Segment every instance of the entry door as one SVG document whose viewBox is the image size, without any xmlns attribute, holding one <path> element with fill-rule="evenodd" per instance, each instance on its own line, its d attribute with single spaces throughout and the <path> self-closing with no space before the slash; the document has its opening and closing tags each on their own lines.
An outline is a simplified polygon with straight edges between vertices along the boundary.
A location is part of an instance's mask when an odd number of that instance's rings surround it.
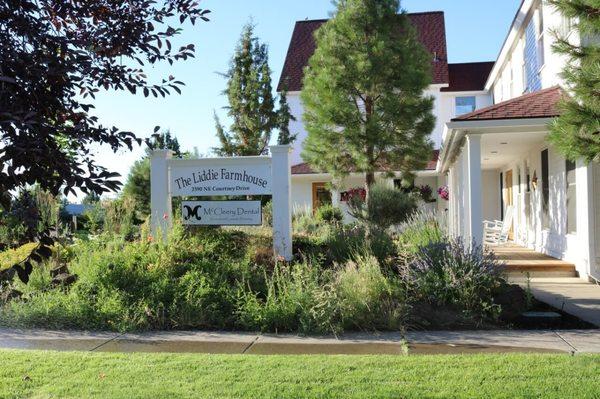
<svg viewBox="0 0 600 399">
<path fill-rule="evenodd" d="M 505 182 L 504 187 L 505 185 L 504 206 L 505 211 L 504 214 L 504 218 L 506 221 L 507 217 L 506 212 L 509 206 L 513 206 L 513 221 L 509 233 L 509 239 L 514 241 L 514 216 L 515 210 L 514 210 L 513 187 L 513 172 L 514 171 L 510 170 L 505 173 Z"/>
<path fill-rule="evenodd" d="M 326 186 L 327 183 L 316 182 L 318 183 L 312 183 L 312 198 L 313 212 L 320 207 L 324 205 L 332 205 L 332 195 L 330 191 L 329 191 Z"/>
</svg>

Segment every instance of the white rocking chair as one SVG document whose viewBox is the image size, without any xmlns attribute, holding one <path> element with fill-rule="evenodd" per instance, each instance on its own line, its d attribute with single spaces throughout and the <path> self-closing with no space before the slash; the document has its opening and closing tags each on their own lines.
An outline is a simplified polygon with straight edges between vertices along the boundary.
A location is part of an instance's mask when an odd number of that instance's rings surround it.
<svg viewBox="0 0 600 399">
<path fill-rule="evenodd" d="M 497 246 L 506 244 L 508 241 L 510 231 L 512 226 L 514 214 L 514 210 L 513 206 L 507 206 L 506 212 L 504 221 L 484 221 L 484 244 L 490 246 Z"/>
</svg>

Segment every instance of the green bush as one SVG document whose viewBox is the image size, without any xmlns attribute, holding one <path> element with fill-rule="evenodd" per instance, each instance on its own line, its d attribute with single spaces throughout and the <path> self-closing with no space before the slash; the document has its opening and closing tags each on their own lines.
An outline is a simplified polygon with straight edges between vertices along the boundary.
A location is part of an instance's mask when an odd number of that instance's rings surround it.
<svg viewBox="0 0 600 399">
<path fill-rule="evenodd" d="M 344 218 L 343 212 L 340 208 L 329 205 L 323 205 L 316 210 L 315 214 L 316 220 L 327 223 L 331 223 L 333 224 L 342 222 Z"/>
<path fill-rule="evenodd" d="M 408 310 L 402 289 L 398 279 L 385 276 L 379 263 L 373 255 L 357 255 L 355 261 L 350 261 L 337 272 L 334 285 L 339 306 L 341 329 L 349 329 L 396 330 L 401 329 Z"/>
<path fill-rule="evenodd" d="M 400 253 L 411 255 L 415 255 L 421 248 L 434 243 L 439 243 L 445 241 L 445 235 L 441 227 L 436 214 L 424 211 L 418 211 L 398 227 L 398 234 L 396 240 L 399 247 Z"/>
<path fill-rule="evenodd" d="M 493 253 L 485 251 L 481 246 L 470 246 L 458 238 L 445 242 L 432 243 L 419 249 L 417 255 L 404 271 L 404 279 L 410 287 L 411 295 L 417 301 L 421 300 L 435 306 L 451 306 L 461 310 L 472 317 L 496 319 L 500 312 L 499 306 L 494 305 L 493 295 L 504 282 L 503 277 L 503 266 L 495 257 Z"/>
<path fill-rule="evenodd" d="M 396 226 L 407 220 L 417 209 L 417 202 L 413 196 L 395 188 L 379 183 L 371 187 L 368 200 L 361 199 L 363 198 L 357 195 L 350 198 L 348 205 L 350 209 L 350 213 L 358 220 L 381 229 L 386 229 L 392 226 Z"/>
<path fill-rule="evenodd" d="M 267 277 L 267 291 L 263 293 L 248 289 L 241 297 L 238 311 L 241 325 L 244 329 L 281 332 L 322 333 L 338 333 L 348 330 L 400 330 L 407 311 L 403 294 L 398 282 L 385 276 L 374 256 L 356 256 L 356 260 L 331 270 L 320 270 L 312 261 L 293 265 L 278 264 L 273 275 Z"/>
</svg>

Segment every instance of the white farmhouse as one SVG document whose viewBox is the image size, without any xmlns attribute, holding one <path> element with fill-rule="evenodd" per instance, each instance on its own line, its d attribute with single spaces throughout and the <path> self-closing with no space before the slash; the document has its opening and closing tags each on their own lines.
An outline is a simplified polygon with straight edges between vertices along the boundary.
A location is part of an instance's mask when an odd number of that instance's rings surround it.
<svg viewBox="0 0 600 399">
<path fill-rule="evenodd" d="M 497 60 L 489 63 L 448 64 L 444 16 L 443 12 L 433 12 L 409 14 L 423 44 L 430 51 L 433 67 L 432 84 L 426 94 L 434 96 L 437 124 L 431 138 L 437 148 L 426 169 L 416 172 L 415 186 L 429 185 L 435 193 L 438 187 L 448 184 L 451 200 L 437 199 L 437 208 L 447 216 L 450 233 L 469 240 L 482 241 L 484 220 L 504 220 L 510 211 L 513 221 L 509 239 L 515 243 L 575 264 L 580 277 L 600 279 L 600 165 L 568 162 L 546 140 L 549 122 L 559 114 L 557 103 L 564 94 L 560 76 L 565 60 L 551 51 L 554 38 L 551 32 L 557 30 L 576 42 L 579 38 L 568 20 L 540 0 L 524 0 L 520 6 Z M 296 22 L 281 78 L 279 90 L 286 81 L 291 109 L 297 120 L 290 123 L 290 131 L 299 135 L 292 156 L 292 199 L 295 207 L 315 208 L 329 202 L 343 207 L 344 190 L 363 186 L 363 175 L 351 174 L 338 192 L 329 192 L 327 184 L 332 180 L 330 174 L 314 172 L 301 158 L 302 144 L 307 135 L 302 122 L 303 108 L 300 98 L 303 71 L 315 49 L 314 33 L 326 20 Z"/>
</svg>

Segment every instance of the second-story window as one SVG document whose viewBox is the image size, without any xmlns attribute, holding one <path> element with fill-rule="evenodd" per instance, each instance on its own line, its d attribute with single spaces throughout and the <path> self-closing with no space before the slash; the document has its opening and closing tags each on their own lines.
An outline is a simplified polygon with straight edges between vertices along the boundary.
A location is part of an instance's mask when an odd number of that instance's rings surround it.
<svg viewBox="0 0 600 399">
<path fill-rule="evenodd" d="M 469 113 L 475 111 L 476 107 L 476 96 L 464 96 L 462 97 L 456 97 L 455 102 L 455 110 L 456 116 L 458 116 Z"/>
<path fill-rule="evenodd" d="M 544 25 L 543 10 L 541 5 L 536 11 L 537 19 L 536 45 L 537 49 L 537 59 L 538 67 L 541 68 L 545 64 L 544 49 Z"/>
</svg>

